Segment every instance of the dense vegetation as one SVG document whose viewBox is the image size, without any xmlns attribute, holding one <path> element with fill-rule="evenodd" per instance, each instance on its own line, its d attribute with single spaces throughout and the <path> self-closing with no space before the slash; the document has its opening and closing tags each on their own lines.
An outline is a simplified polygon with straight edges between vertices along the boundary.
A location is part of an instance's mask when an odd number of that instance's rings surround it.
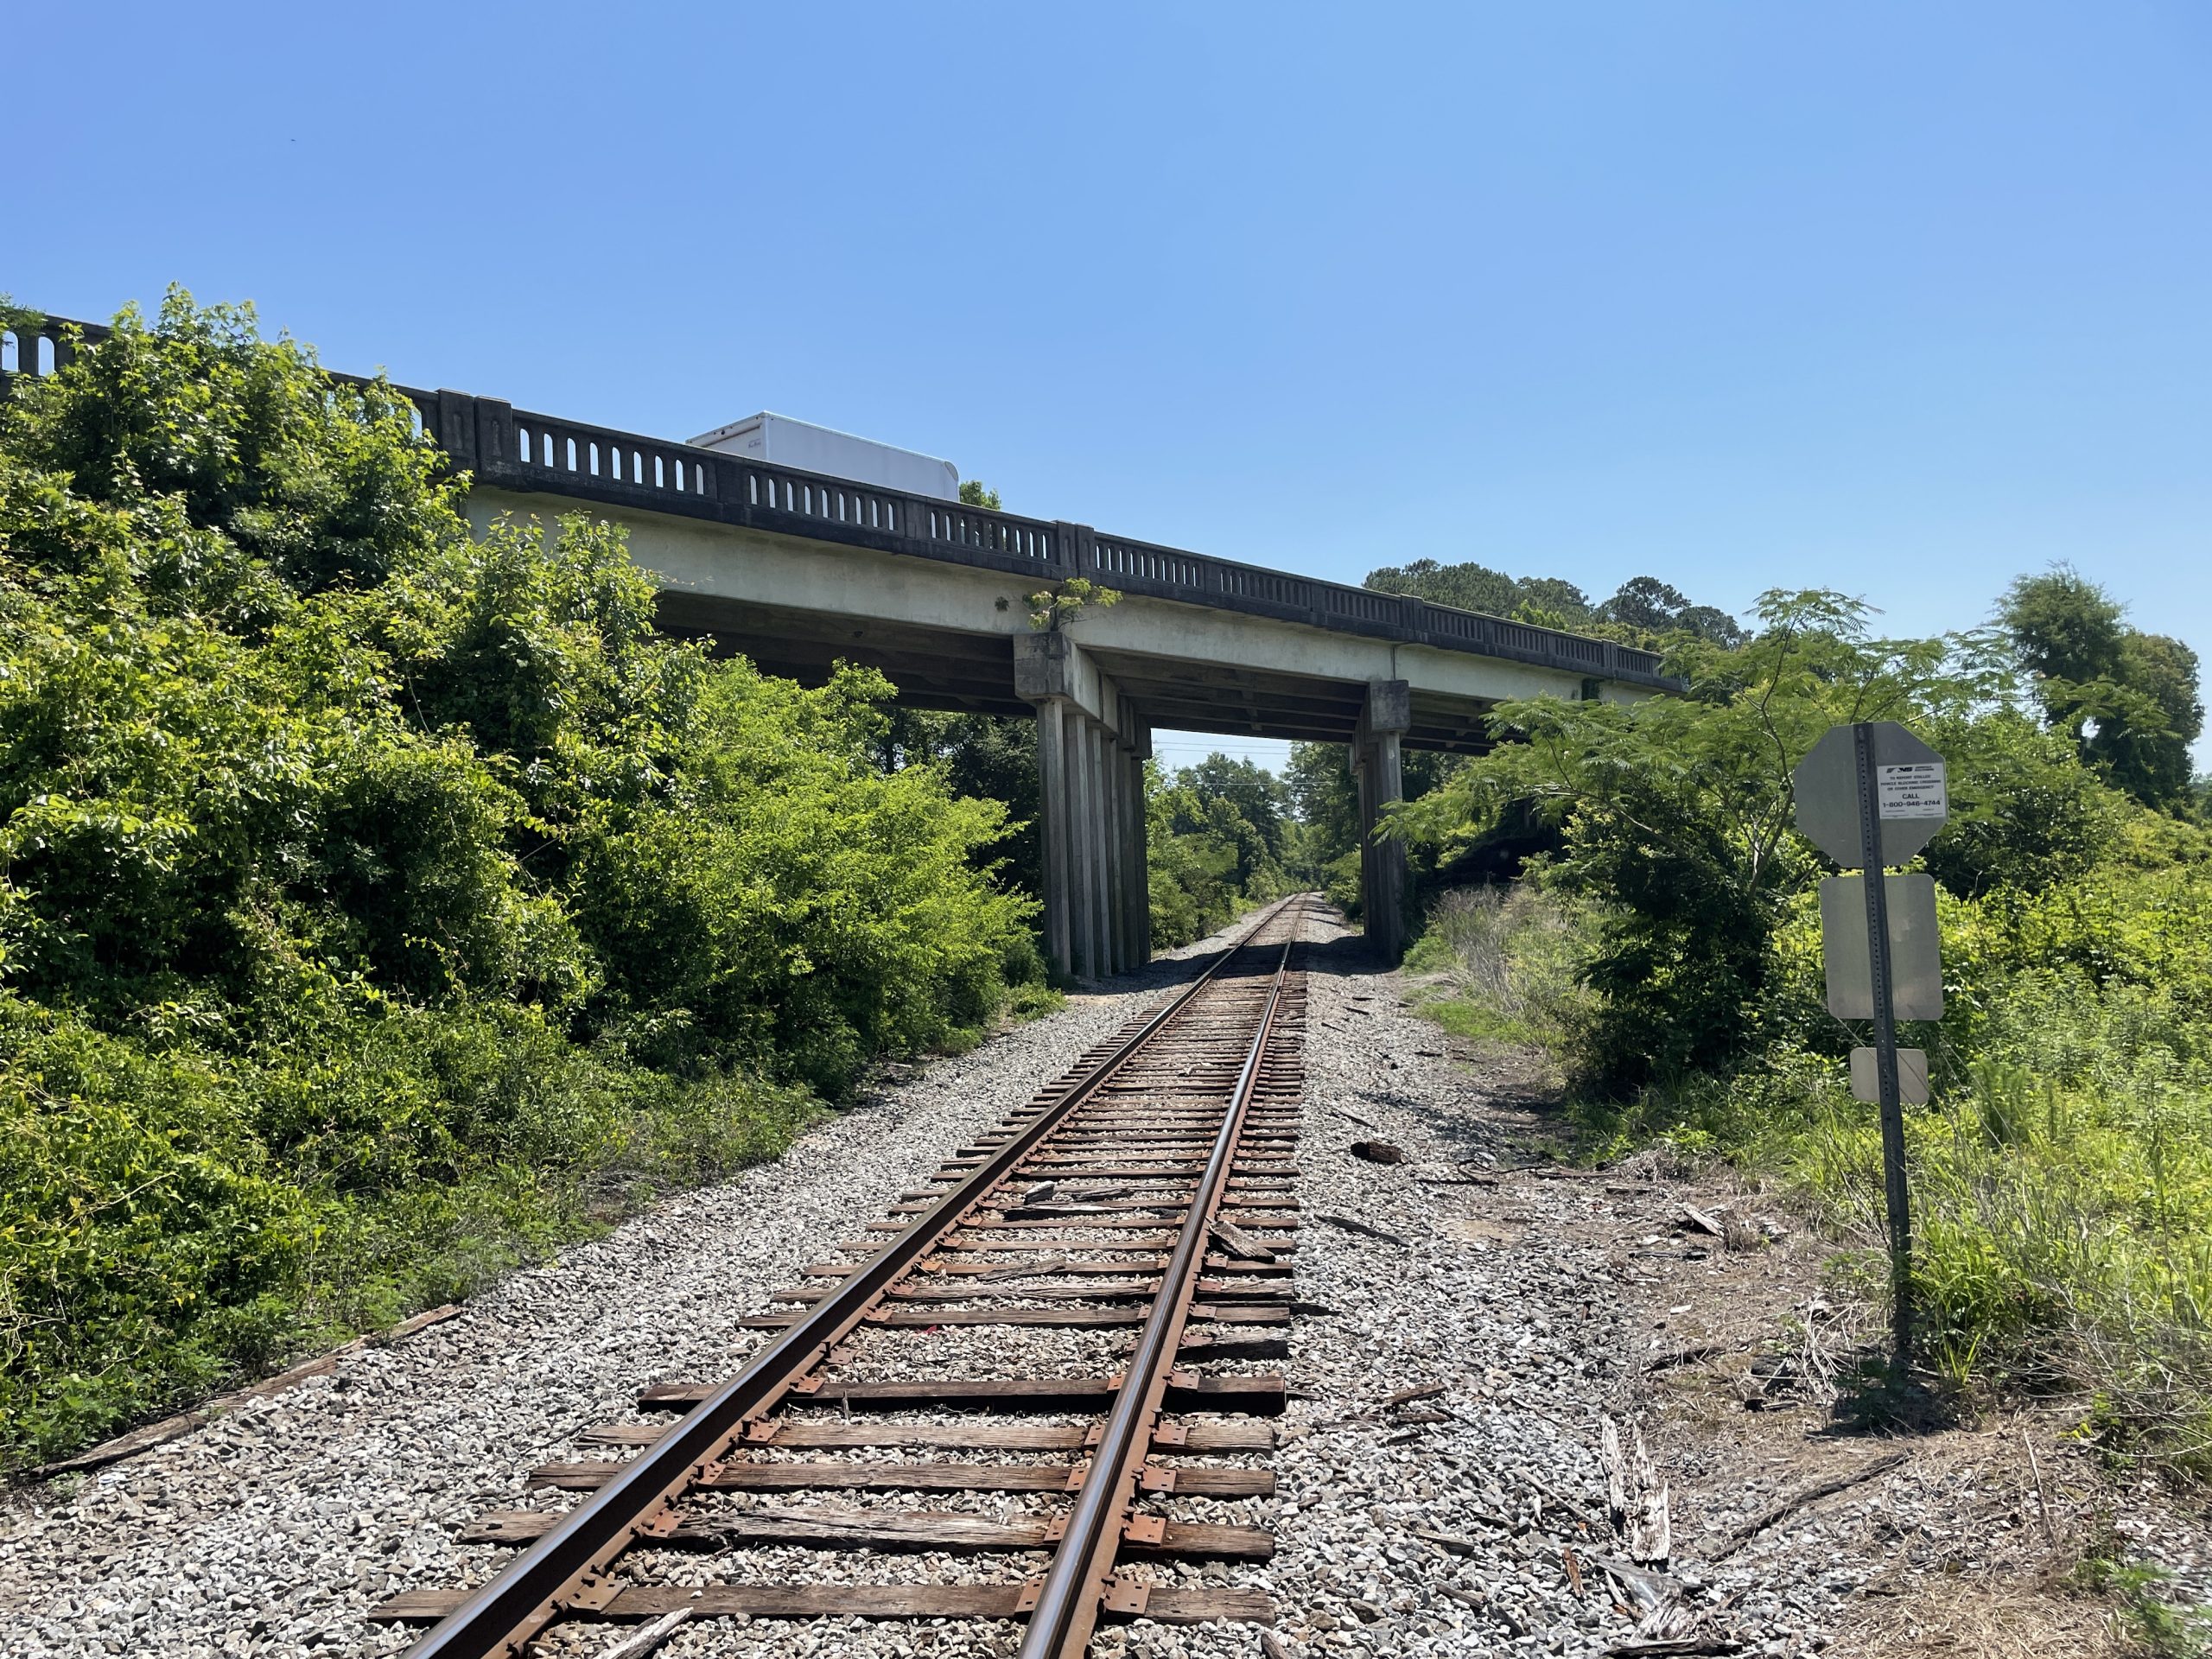
<svg viewBox="0 0 2212 1659">
<path fill-rule="evenodd" d="M 1147 765 L 1147 838 L 1154 944 L 1166 948 L 1204 938 L 1224 926 L 1248 908 L 1314 884 L 1304 857 L 1303 826 L 1294 819 L 1290 790 L 1263 766 L 1216 753 L 1196 765 L 1169 772 L 1154 763 Z"/>
<path fill-rule="evenodd" d="M 1881 1225 L 1878 1142 L 1872 1109 L 1848 1099 L 1840 1059 L 1859 1033 L 1824 1012 L 1815 887 L 1828 867 L 1793 830 L 1789 769 L 1829 724 L 1858 719 L 1903 720 L 1948 759 L 1953 818 L 1921 861 L 1941 886 L 1947 1002 L 1942 1021 L 1903 1033 L 1931 1054 L 1936 1103 L 1909 1114 L 1924 1356 L 1953 1382 L 2076 1391 L 2113 1441 L 2203 1470 L 2212 1460 L 2212 839 L 2197 821 L 2186 757 L 2201 723 L 2195 656 L 2179 642 L 2133 631 L 2096 587 L 2063 569 L 2016 582 L 1989 632 L 1938 641 L 1873 639 L 1864 607 L 1831 594 L 1768 594 L 1749 638 L 1677 629 L 1669 647 L 1691 694 L 1627 706 L 1541 700 L 1501 706 L 1492 721 L 1500 745 L 1405 811 L 1402 829 L 1433 851 L 1475 847 L 1541 817 L 1551 839 L 1515 886 L 1455 893 L 1437 907 L 1414 963 L 1444 976 L 1437 1016 L 1475 1035 L 1543 1042 L 1560 1058 L 1581 1121 L 1600 1150 L 1659 1141 L 1787 1181 L 1850 1238 L 1871 1246 Z"/>
<path fill-rule="evenodd" d="M 960 795 L 943 761 L 887 768 L 887 685 L 851 671 L 811 692 L 652 633 L 653 593 L 612 531 L 578 518 L 470 534 L 450 480 L 391 391 L 331 381 L 296 345 L 258 340 L 250 315 L 171 299 L 151 326 L 126 313 L 111 338 L 0 405 L 0 1459 L 35 1459 L 253 1367 L 448 1296 L 650 1189 L 772 1153 L 876 1052 L 964 1042 L 1036 969 L 1027 898 L 995 878 L 1006 810 Z"/>
</svg>

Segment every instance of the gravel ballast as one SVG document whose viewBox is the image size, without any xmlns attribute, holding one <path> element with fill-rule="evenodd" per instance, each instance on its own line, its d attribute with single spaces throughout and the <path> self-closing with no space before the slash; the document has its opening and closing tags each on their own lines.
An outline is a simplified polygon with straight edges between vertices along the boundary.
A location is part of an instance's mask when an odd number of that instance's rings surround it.
<svg viewBox="0 0 2212 1659">
<path fill-rule="evenodd" d="M 1153 1507 L 1177 1520 L 1272 1528 L 1274 1561 L 1146 1567 L 1154 1581 L 1264 1586 L 1277 1602 L 1279 1625 L 1167 1628 L 1143 1621 L 1100 1630 L 1096 1652 L 1182 1659 L 1295 1659 L 1310 1655 L 1602 1654 L 1635 1641 L 1641 1605 L 1603 1567 L 1628 1551 L 1607 1521 L 1600 1419 L 1656 1426 L 1646 1355 L 1682 1326 L 1666 1302 L 1724 1268 L 1679 1246 L 1645 1251 L 1675 1199 L 1529 1162 L 1528 1113 L 1509 1104 L 1522 1085 L 1510 1058 L 1465 1052 L 1402 1004 L 1402 976 L 1382 973 L 1357 936 L 1318 923 L 1307 951 L 1306 1069 L 1290 1388 L 1273 1498 L 1165 1497 Z M 721 1377 L 762 1339 L 735 1324 L 876 1217 L 939 1158 L 1019 1105 L 1186 971 L 1163 961 L 1130 989 L 1084 998 L 963 1058 L 941 1061 L 807 1134 L 783 1160 L 677 1199 L 476 1298 L 460 1316 L 392 1346 L 347 1353 L 334 1370 L 77 1484 L 15 1493 L 0 1533 L 0 1605 L 11 1654 L 191 1656 L 397 1652 L 411 1633 L 365 1622 L 367 1611 L 397 1591 L 481 1581 L 512 1552 L 452 1542 L 454 1529 L 488 1510 L 520 1508 L 533 1465 L 609 1455 L 575 1439 L 588 1425 L 638 1421 L 633 1395 L 652 1382 Z M 1779 1527 L 1715 1567 L 1697 1561 L 1692 1540 L 1720 1534 L 1792 1484 L 1789 1471 L 1676 1510 L 1677 1554 L 1661 1585 L 1701 1629 L 1777 1655 L 1820 1645 L 1882 1554 L 1831 1546 L 1926 1519 L 1877 1484 L 1851 1493 L 1796 1536 Z M 1007 1653 L 1014 1625 L 723 1620 L 683 1627 L 662 1650 L 671 1658 Z M 1020 1556 L 865 1555 L 764 1546 L 709 1557 L 655 1550 L 635 1558 L 640 1574 L 667 1582 L 1007 1582 Z M 900 1365 L 935 1355 L 948 1373 L 989 1370 L 988 1349 L 1017 1341 L 1039 1374 L 1111 1370 L 1100 1332 L 945 1330 L 898 1345 Z M 1010 1521 L 1055 1507 L 1037 1494 L 931 1494 L 926 1506 Z M 599 1654 L 618 1634 L 569 1624 L 549 1645 L 553 1653 Z M 847 1493 L 850 1507 L 918 1508 L 911 1496 Z M 790 1499 L 715 1495 L 716 1510 Z M 1655 1446 L 1662 1465 L 1682 1471 L 1686 1447 Z"/>
<path fill-rule="evenodd" d="M 344 1355 L 333 1372 L 239 1408 L 200 1430 L 65 1486 L 35 1486 L 10 1495 L 0 1524 L 0 1612 L 10 1655 L 237 1656 L 398 1651 L 412 1638 L 404 1630 L 365 1623 L 365 1611 L 399 1590 L 480 1580 L 512 1552 L 450 1542 L 451 1531 L 486 1510 L 516 1508 L 533 1465 L 575 1452 L 568 1438 L 592 1423 L 630 1418 L 637 1390 L 655 1382 L 721 1377 L 762 1338 L 734 1325 L 886 1208 L 940 1156 L 1014 1109 L 1189 971 L 1171 958 L 960 1057 L 938 1061 L 811 1130 L 784 1157 L 722 1185 L 674 1198 L 610 1233 L 479 1294 L 460 1316 L 395 1345 Z"/>
</svg>

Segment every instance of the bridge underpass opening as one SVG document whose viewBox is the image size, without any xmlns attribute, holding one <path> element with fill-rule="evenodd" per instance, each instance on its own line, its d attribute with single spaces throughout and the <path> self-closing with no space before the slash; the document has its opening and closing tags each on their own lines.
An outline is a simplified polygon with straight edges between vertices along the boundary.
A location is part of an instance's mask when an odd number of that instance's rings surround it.
<svg viewBox="0 0 2212 1659">
<path fill-rule="evenodd" d="M 1343 680 L 1281 668 L 1224 664 L 1087 640 L 1110 610 L 1062 632 L 982 633 L 669 592 L 663 599 L 664 626 L 748 657 L 765 670 L 819 685 L 841 660 L 880 668 L 911 707 L 1035 719 L 1038 731 L 1040 867 L 1046 955 L 1063 976 L 1094 979 L 1131 970 L 1149 958 L 1151 929 L 1143 768 L 1163 728 L 1179 732 L 1195 752 L 1176 760 L 1185 765 L 1217 747 L 1258 740 L 1281 747 L 1300 740 L 1343 746 L 1356 781 L 1362 830 L 1361 905 L 1365 927 L 1379 949 L 1394 958 L 1404 945 L 1408 879 L 1403 849 L 1374 836 L 1383 814 L 1402 795 L 1402 746 L 1474 752 L 1487 746 L 1482 720 L 1492 700 L 1415 694 L 1406 680 Z"/>
</svg>

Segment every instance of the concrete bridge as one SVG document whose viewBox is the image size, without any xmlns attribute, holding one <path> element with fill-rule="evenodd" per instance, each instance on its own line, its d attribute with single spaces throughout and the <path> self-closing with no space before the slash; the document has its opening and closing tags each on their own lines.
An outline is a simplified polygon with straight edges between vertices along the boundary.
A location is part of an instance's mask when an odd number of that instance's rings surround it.
<svg viewBox="0 0 2212 1659">
<path fill-rule="evenodd" d="M 1403 944 L 1406 877 L 1402 850 L 1372 838 L 1381 812 L 1401 796 L 1401 749 L 1481 750 L 1484 714 L 1498 700 L 1541 695 L 1628 699 L 1672 688 L 1652 652 L 1112 535 L 1084 525 L 969 507 L 514 408 L 493 398 L 403 387 L 431 436 L 475 480 L 467 511 L 480 529 L 501 514 L 588 512 L 626 527 L 632 557 L 661 582 L 663 626 L 749 657 L 767 671 L 818 683 L 840 658 L 881 668 L 917 707 L 1034 716 L 1038 722 L 1047 952 L 1062 971 L 1096 977 L 1141 963 L 1150 949 L 1141 772 L 1154 728 L 1343 743 L 1357 779 L 1363 829 L 1362 902 L 1370 937 L 1394 957 Z M 1120 603 L 1085 610 L 1059 632 L 1032 628 L 1027 594 L 1075 575 L 1117 589 Z M 59 320 L 0 342 L 0 369 L 38 373 L 67 356 Z"/>
</svg>

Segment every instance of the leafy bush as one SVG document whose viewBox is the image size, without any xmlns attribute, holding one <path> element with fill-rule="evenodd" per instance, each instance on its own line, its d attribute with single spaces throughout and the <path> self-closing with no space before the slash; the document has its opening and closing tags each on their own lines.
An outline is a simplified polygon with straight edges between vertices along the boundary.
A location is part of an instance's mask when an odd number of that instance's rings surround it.
<svg viewBox="0 0 2212 1659">
<path fill-rule="evenodd" d="M 251 315 L 171 299 L 152 326 L 130 313 L 56 377 L 14 385 L 0 426 L 0 1458 L 43 1455 L 298 1349 L 455 1293 L 661 1185 L 772 1154 L 876 1052 L 969 1042 L 1036 964 L 1026 899 L 995 879 L 1004 809 L 954 797 L 938 765 L 880 766 L 890 686 L 856 670 L 810 691 L 653 633 L 654 592 L 611 527 L 576 518 L 468 533 L 453 480 L 389 387 L 332 382 L 301 346 L 258 340 Z"/>
<path fill-rule="evenodd" d="M 1946 989 L 1944 1018 L 1900 1033 L 1930 1054 L 1936 1103 L 1907 1114 L 1922 1357 L 1958 1382 L 2081 1392 L 2117 1443 L 2212 1476 L 2212 837 L 2193 822 L 2145 809 L 2103 781 L 2108 760 L 2024 715 L 2010 664 L 1988 673 L 1983 643 L 1867 640 L 1851 606 L 1809 595 L 1769 598 L 1765 633 L 1744 649 L 1688 652 L 1693 696 L 1627 707 L 1530 702 L 1498 710 L 1499 748 L 1403 815 L 1405 829 L 1440 843 L 1475 837 L 1502 812 L 1535 806 L 1561 825 L 1562 852 L 1510 890 L 1451 895 L 1433 910 L 1413 964 L 1441 975 L 1433 1014 L 1469 1034 L 1543 1043 L 1560 1056 L 1577 1086 L 1571 1106 L 1596 1151 L 1659 1142 L 1782 1178 L 1855 1249 L 1878 1253 L 1885 1222 L 1876 1114 L 1848 1096 L 1842 1061 L 1859 1033 L 1826 1014 L 1815 886 L 1822 864 L 1789 832 L 1789 766 L 1831 722 L 1888 715 L 1916 723 L 1949 760 L 1953 817 L 1924 860 L 1938 879 Z"/>
<path fill-rule="evenodd" d="M 1172 947 L 1210 936 L 1249 908 L 1294 890 L 1283 864 L 1296 829 L 1289 817 L 1290 798 L 1287 786 L 1264 768 L 1217 753 L 1193 766 L 1169 772 L 1155 762 L 1147 763 L 1146 777 L 1149 888 L 1154 944 Z"/>
</svg>

